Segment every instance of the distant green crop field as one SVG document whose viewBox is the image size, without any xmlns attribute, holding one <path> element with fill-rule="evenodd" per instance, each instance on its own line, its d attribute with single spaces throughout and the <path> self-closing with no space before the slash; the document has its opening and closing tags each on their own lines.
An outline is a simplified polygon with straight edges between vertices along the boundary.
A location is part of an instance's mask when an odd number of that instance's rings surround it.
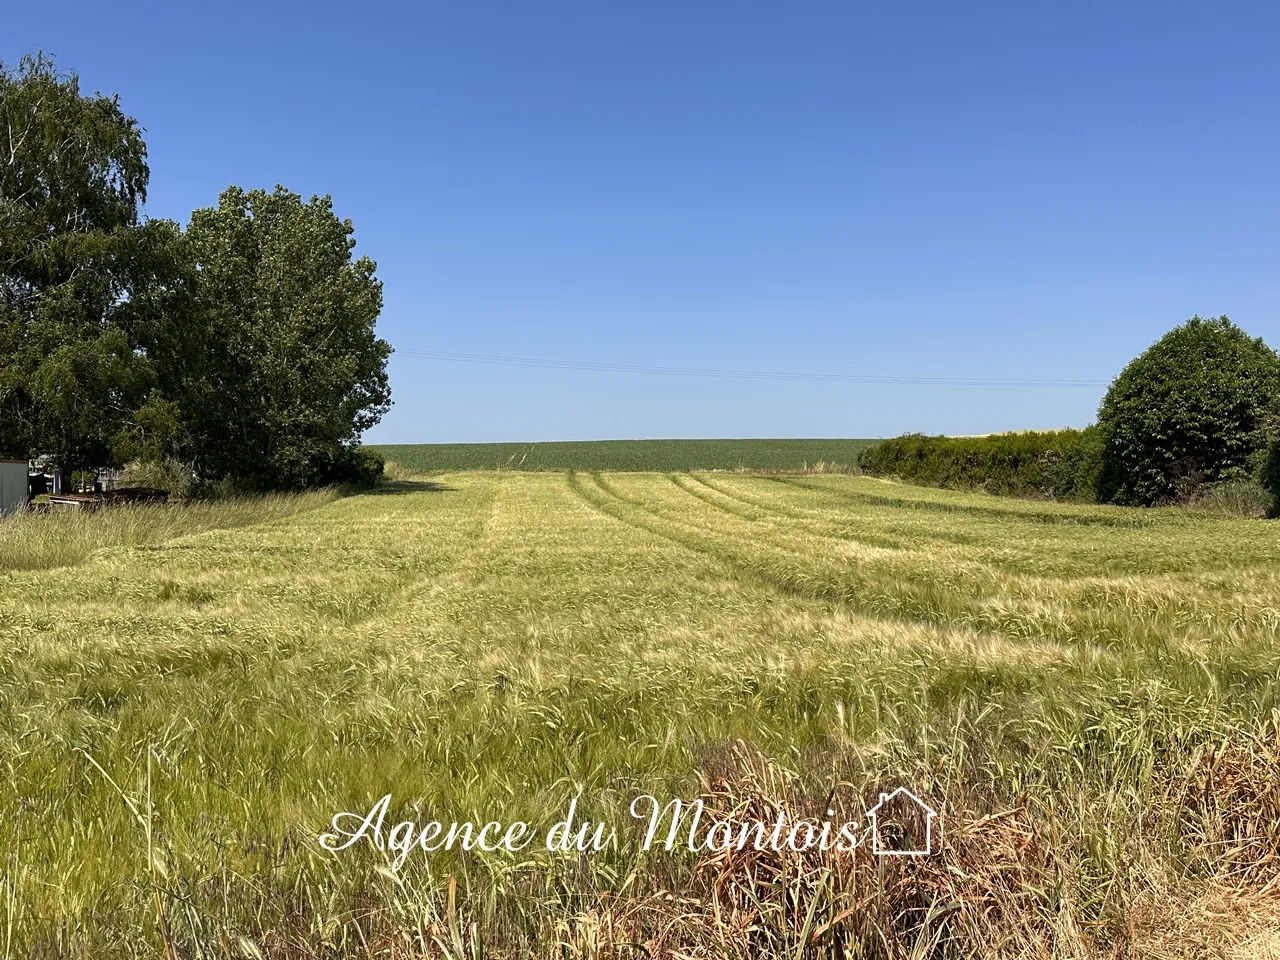
<svg viewBox="0 0 1280 960">
<path fill-rule="evenodd" d="M 860 450 L 878 441 L 867 439 L 741 439 L 665 440 L 657 439 L 514 443 L 374 445 L 368 447 L 407 469 L 424 472 L 496 469 L 610 471 L 661 471 L 754 469 L 787 471 L 809 469 L 820 463 L 855 467 Z"/>
</svg>

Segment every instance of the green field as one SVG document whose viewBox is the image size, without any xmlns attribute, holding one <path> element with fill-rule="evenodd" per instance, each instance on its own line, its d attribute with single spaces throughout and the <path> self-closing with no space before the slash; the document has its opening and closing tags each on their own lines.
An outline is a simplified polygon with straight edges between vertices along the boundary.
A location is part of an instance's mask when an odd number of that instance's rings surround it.
<svg viewBox="0 0 1280 960">
<path fill-rule="evenodd" d="M 0 895 L 0 940 L 6 957 L 894 957 L 1262 957 L 1280 934 L 1280 733 L 1274 727 L 1280 659 L 1280 541 L 1275 524 L 1179 511 L 1055 505 L 908 487 L 858 476 L 463 472 L 398 482 L 370 494 L 275 504 L 198 517 L 183 536 L 181 506 L 65 521 L 76 550 L 22 563 L 23 545 L 49 542 L 40 517 L 0 523 L 0 683 L 4 883 Z M 889 785 L 909 785 L 940 809 L 938 848 L 927 858 L 877 858 L 863 845 L 852 853 L 640 851 L 626 821 L 633 796 L 700 797 L 726 817 L 857 815 Z M 577 797 L 580 816 L 619 825 L 619 845 L 592 854 L 416 852 L 399 870 L 371 844 L 327 854 L 317 844 L 337 811 L 362 812 L 390 792 L 392 821 L 521 819 L 547 826 Z"/>
<path fill-rule="evenodd" d="M 712 439 L 708 440 L 618 440 L 527 443 L 372 445 L 368 447 L 410 471 L 427 472 L 506 469 L 532 470 L 625 471 L 752 470 L 798 471 L 817 466 L 856 468 L 858 453 L 876 440 L 856 439 Z"/>
</svg>

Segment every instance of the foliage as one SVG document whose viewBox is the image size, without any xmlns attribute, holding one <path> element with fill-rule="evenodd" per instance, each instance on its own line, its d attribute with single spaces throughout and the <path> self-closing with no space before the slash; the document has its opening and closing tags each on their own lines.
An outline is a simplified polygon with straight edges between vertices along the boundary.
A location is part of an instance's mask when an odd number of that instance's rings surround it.
<svg viewBox="0 0 1280 960">
<path fill-rule="evenodd" d="M 197 486 L 196 479 L 188 466 L 175 458 L 169 457 L 161 459 L 153 459 L 132 461 L 126 465 L 122 475 L 122 486 L 141 487 L 163 490 L 169 493 L 172 498 L 179 500 L 189 497 Z"/>
<path fill-rule="evenodd" d="M 1123 504 L 1148 505 L 1188 498 L 1202 484 L 1257 477 L 1280 403 L 1280 357 L 1260 339 L 1251 338 L 1225 316 L 1205 320 L 1197 316 L 1169 332 L 1125 368 L 1112 384 L 1099 408 L 1098 425 L 1104 436 L 1104 465 L 1100 490 L 1103 500 Z"/>
<path fill-rule="evenodd" d="M 152 395 L 156 379 L 145 347 L 174 277 L 172 250 L 177 228 L 165 221 L 142 222 L 139 213 L 150 175 L 138 122 L 123 113 L 116 97 L 81 95 L 76 74 L 59 74 L 46 56 L 25 56 L 15 70 L 0 64 L 0 129 L 5 130 L 6 148 L 0 154 L 0 453 L 27 457 L 33 450 L 51 454 L 66 469 L 117 462 L 113 438 L 142 430 L 133 415 Z"/>
<path fill-rule="evenodd" d="M 0 841 L 8 853 L 0 915 L 14 957 L 629 957 L 1049 957 L 1177 957 L 1176 937 L 1196 955 L 1258 956 L 1238 943 L 1273 920 L 1280 790 L 1275 730 L 1257 729 L 1277 703 L 1275 534 L 1267 525 L 1189 511 L 1031 502 L 847 477 L 465 472 L 263 517 L 260 524 L 196 531 L 206 505 L 19 519 L 23 542 L 43 531 L 74 543 L 60 571 L 0 572 L 0 673 L 11 722 L 1 727 Z M 850 814 L 891 783 L 941 801 L 940 852 L 928 858 L 828 859 L 639 854 L 624 846 L 589 856 L 414 853 L 397 876 L 372 843 L 328 856 L 315 843 L 338 811 L 364 811 L 389 791 L 391 823 L 519 818 L 545 830 L 576 796 L 580 817 L 610 822 L 628 844 L 631 796 L 705 797 L 719 809 Z M 1231 911 L 1192 910 L 1222 888 L 1232 891 Z"/>
<path fill-rule="evenodd" d="M 125 548 L 152 548 L 175 539 L 208 531 L 234 528 L 269 522 L 320 507 L 337 497 L 332 489 L 293 494 L 272 494 L 236 497 L 192 503 L 115 506 L 92 512 L 57 507 L 42 513 L 23 513 L 0 519 L 0 577 L 15 571 L 43 571 L 82 563 L 100 552 Z"/>
<path fill-rule="evenodd" d="M 385 366 L 390 347 L 372 331 L 383 300 L 371 259 L 352 257 L 353 225 L 334 216 L 329 197 L 302 199 L 278 186 L 273 193 L 228 188 L 215 208 L 195 211 L 186 234 L 175 223 L 140 216 L 150 172 L 139 123 L 123 113 L 116 97 L 82 95 L 76 75 L 57 73 L 50 58 L 35 54 L 11 70 L 0 64 L 0 128 L 8 139 L 0 161 L 0 455 L 46 455 L 65 470 L 180 457 L 206 484 L 228 482 L 245 489 L 303 487 L 369 471 L 351 451 L 391 404 Z"/>
<path fill-rule="evenodd" d="M 1256 518 L 1266 517 L 1270 512 L 1274 499 L 1264 486 L 1255 479 L 1242 480 L 1228 480 L 1204 486 L 1192 496 L 1188 502 L 1191 506 L 1228 516 Z"/>
<path fill-rule="evenodd" d="M 386 463 L 382 455 L 375 451 L 362 447 L 344 449 L 344 456 L 341 467 L 341 473 L 334 479 L 357 487 L 372 488 L 384 479 Z"/>
<path fill-rule="evenodd" d="M 217 207 L 194 211 L 186 236 L 197 273 L 193 322 L 180 332 L 188 348 L 161 372 L 184 412 L 189 454 L 202 478 L 235 477 L 261 488 L 300 487 L 329 481 L 363 431 L 377 422 L 391 404 L 385 365 L 391 348 L 373 332 L 382 303 L 381 285 L 367 256 L 353 260 L 353 225 L 334 216 L 330 197 L 314 197 L 308 202 L 279 186 L 272 193 L 231 187 L 222 194 Z"/>
<path fill-rule="evenodd" d="M 315 462 L 312 485 L 325 486 L 348 486 L 360 489 L 371 489 L 385 479 L 385 461 L 379 453 L 362 446 L 342 446 L 331 456 L 318 458 Z"/>
<path fill-rule="evenodd" d="M 1008 433 L 979 437 L 952 437 L 912 434 L 881 442 L 862 451 L 858 465 L 871 475 L 894 476 L 916 484 L 955 488 L 980 488 L 989 493 L 1087 502 L 1093 500 L 1100 465 L 1101 439 L 1096 429 Z"/>
<path fill-rule="evenodd" d="M 369 446 L 405 469 L 423 472 L 469 470 L 687 471 L 696 469 L 715 470 L 809 471 L 822 463 L 828 472 L 839 472 L 835 465 L 855 466 L 860 451 L 876 441 L 857 439 L 659 439 L 514 443 L 373 445 Z"/>
</svg>

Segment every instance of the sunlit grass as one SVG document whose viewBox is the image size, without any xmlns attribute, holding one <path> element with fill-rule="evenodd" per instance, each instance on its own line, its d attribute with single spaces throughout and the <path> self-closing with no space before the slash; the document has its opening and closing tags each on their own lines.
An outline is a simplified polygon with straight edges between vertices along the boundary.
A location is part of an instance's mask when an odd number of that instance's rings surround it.
<svg viewBox="0 0 1280 960">
<path fill-rule="evenodd" d="M 68 519 L 69 559 L 55 570 L 0 571 L 0 753 L 9 775 L 0 796 L 0 835 L 9 856 L 2 906 L 16 956 L 57 948 L 94 956 L 289 956 L 636 955 L 625 941 L 701 956 L 1175 956 L 1166 935 L 1181 906 L 1219 897 L 1252 921 L 1213 934 L 1222 950 L 1267 930 L 1264 885 L 1277 874 L 1280 766 L 1266 739 L 1280 668 L 1280 549 L 1273 524 L 1181 512 L 1026 503 L 841 476 L 761 477 L 730 474 L 563 474 L 499 472 L 404 480 L 377 493 L 200 528 L 200 515 L 129 513 L 95 539 Z M 392 792 L 398 818 L 550 821 L 577 795 L 585 816 L 624 823 L 630 795 L 710 795 L 727 805 L 836 802 L 853 810 L 888 782 L 909 783 L 941 804 L 955 840 L 932 865 L 709 863 L 622 848 L 582 860 L 539 856 L 419 856 L 393 877 L 375 850 L 322 855 L 315 840 L 337 810 L 362 810 Z M 1146 941 L 1116 954 L 1142 914 Z"/>
<path fill-rule="evenodd" d="M 38 570 L 81 563 L 96 550 L 157 544 L 179 537 L 215 529 L 238 527 L 285 517 L 330 502 L 337 493 L 322 491 L 304 494 L 274 494 L 178 504 L 120 506 L 92 512 L 60 507 L 41 513 L 26 512 L 0 518 L 0 570 Z"/>
</svg>

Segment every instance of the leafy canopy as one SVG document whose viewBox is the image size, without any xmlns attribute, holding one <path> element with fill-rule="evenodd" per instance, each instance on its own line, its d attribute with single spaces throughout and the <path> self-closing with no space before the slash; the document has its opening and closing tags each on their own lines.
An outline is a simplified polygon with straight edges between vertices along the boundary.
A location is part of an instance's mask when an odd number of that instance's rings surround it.
<svg viewBox="0 0 1280 960">
<path fill-rule="evenodd" d="M 178 231 L 166 221 L 141 222 L 139 207 L 145 198 L 149 173 L 140 126 L 122 112 L 116 97 L 82 95 L 75 74 L 59 74 L 47 56 L 25 56 L 15 69 L 0 64 L 0 454 L 26 456 L 29 450 L 50 453 L 67 468 L 111 461 L 113 441 L 146 433 L 134 414 L 149 404 L 156 381 L 145 344 L 157 320 L 157 302 L 164 297 L 172 263 L 169 248 Z"/>
<path fill-rule="evenodd" d="M 329 197 L 303 199 L 279 186 L 271 193 L 230 187 L 213 208 L 196 210 L 185 234 L 176 223 L 142 217 L 149 172 L 141 127 L 121 110 L 117 97 L 82 95 L 76 75 L 59 73 L 49 58 L 35 54 L 11 70 L 0 63 L 0 456 L 49 455 L 66 470 L 134 461 L 165 462 L 177 456 L 202 479 L 271 489 L 367 478 L 377 461 L 356 451 L 360 434 L 378 421 L 391 404 L 385 365 L 391 348 L 373 332 L 383 299 L 372 260 L 353 257 L 353 225 L 335 216 Z"/>
<path fill-rule="evenodd" d="M 1097 421 L 1105 441 L 1100 494 L 1103 500 L 1124 504 L 1147 505 L 1178 499 L 1200 484 L 1246 478 L 1259 472 L 1280 396 L 1280 357 L 1259 338 L 1251 338 L 1225 316 L 1207 319 L 1196 316 L 1175 328 L 1129 364 L 1113 382 L 1100 407 Z"/>
<path fill-rule="evenodd" d="M 362 432 L 376 423 L 391 405 L 386 365 L 391 348 L 373 329 L 382 305 L 382 290 L 369 257 L 353 258 L 353 226 L 333 213 L 330 197 L 303 198 L 279 186 L 272 192 L 228 188 L 216 207 L 194 211 L 186 236 L 196 268 L 194 325 L 183 333 L 189 353 L 168 372 L 170 387 L 181 398 L 198 472 L 211 478 L 236 477 L 261 487 L 290 487 L 334 481 L 352 469 L 352 449 Z M 190 347 L 199 347 L 199 363 L 191 363 Z"/>
</svg>

